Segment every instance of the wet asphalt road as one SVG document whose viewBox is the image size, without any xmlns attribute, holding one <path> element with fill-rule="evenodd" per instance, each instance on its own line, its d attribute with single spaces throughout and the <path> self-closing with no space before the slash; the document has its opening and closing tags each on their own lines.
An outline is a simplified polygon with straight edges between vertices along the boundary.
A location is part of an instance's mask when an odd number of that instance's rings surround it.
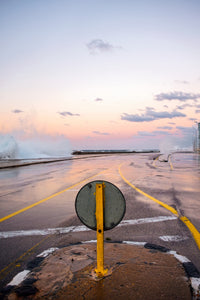
<svg viewBox="0 0 200 300">
<path fill-rule="evenodd" d="M 96 239 L 96 233 L 92 231 L 82 231 L 41 235 L 45 229 L 65 228 L 71 226 L 82 226 L 76 215 L 74 205 L 76 196 L 81 187 L 92 180 L 104 180 L 112 182 L 122 191 L 126 200 L 126 212 L 124 220 L 135 220 L 132 224 L 125 226 L 119 226 L 105 233 L 105 238 L 114 241 L 120 241 L 124 240 L 148 242 L 163 246 L 176 251 L 191 260 L 200 271 L 200 250 L 191 232 L 182 221 L 170 211 L 152 200 L 150 196 L 177 210 L 180 216 L 186 216 L 200 233 L 200 155 L 191 153 L 174 153 L 167 162 L 163 156 L 155 159 L 156 154 L 134 154 L 108 155 L 78 159 L 46 164 L 32 165 L 24 167 L 4 169 L 0 169 L 0 237 L 0 273 L 1 287 L 10 281 L 14 275 L 26 268 L 28 262 L 44 250 L 53 247 L 58 247 L 82 241 Z M 18 236 L 8 237 L 14 231 L 21 231 Z M 33 235 L 30 230 L 38 230 L 37 234 Z M 144 195 L 137 191 L 135 187 L 148 195 Z M 165 221 L 161 221 L 161 217 L 166 217 Z M 26 206 L 27 210 L 20 212 Z M 124 179 L 133 185 L 127 184 Z M 33 204 L 37 204 L 33 207 L 29 207 Z M 9 215 L 18 212 L 13 216 Z"/>
</svg>

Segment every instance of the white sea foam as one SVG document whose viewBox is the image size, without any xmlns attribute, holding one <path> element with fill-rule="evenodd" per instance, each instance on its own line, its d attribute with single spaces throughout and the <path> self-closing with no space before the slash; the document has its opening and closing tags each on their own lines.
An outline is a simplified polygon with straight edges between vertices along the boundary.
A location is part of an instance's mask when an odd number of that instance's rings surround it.
<svg viewBox="0 0 200 300">
<path fill-rule="evenodd" d="M 63 136 L 53 137 L 46 135 L 39 135 L 32 138 L 24 139 L 20 139 L 10 135 L 4 135 L 0 134 L 0 159 L 27 159 L 42 158 L 61 157 L 65 157 L 70 156 L 71 152 L 70 146 L 69 142 L 67 138 Z"/>
<path fill-rule="evenodd" d="M 7 135 L 0 135 L 0 159 L 4 159 L 15 158 L 18 154 L 18 145 L 16 141 L 13 136 Z"/>
</svg>

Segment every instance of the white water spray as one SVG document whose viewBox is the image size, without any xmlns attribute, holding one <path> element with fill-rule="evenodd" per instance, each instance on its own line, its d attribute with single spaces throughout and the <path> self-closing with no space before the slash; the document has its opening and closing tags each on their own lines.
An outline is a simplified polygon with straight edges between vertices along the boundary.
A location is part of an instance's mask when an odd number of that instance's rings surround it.
<svg viewBox="0 0 200 300">
<path fill-rule="evenodd" d="M 33 138 L 29 138 L 24 140 L 22 139 L 16 138 L 10 135 L 4 135 L 0 134 L 0 159 L 26 159 L 43 158 L 62 157 L 66 157 L 70 156 L 71 152 L 71 148 L 68 139 L 63 136 L 51 137 L 47 135 L 38 136 Z"/>
</svg>

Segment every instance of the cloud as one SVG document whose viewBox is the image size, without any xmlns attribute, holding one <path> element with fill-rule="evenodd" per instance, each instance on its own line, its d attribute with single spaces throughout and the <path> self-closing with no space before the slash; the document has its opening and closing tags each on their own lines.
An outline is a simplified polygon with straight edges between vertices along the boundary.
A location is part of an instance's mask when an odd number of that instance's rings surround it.
<svg viewBox="0 0 200 300">
<path fill-rule="evenodd" d="M 200 113 L 200 110 L 195 110 L 195 113 Z"/>
<path fill-rule="evenodd" d="M 14 109 L 16 110 L 12 110 L 12 112 L 18 114 L 18 113 L 22 113 L 23 111 L 19 109 Z"/>
<path fill-rule="evenodd" d="M 181 133 L 180 141 L 179 139 L 180 146 L 184 147 L 188 147 L 192 148 L 193 147 L 194 137 L 194 129 L 195 128 L 191 127 L 178 126 L 176 127 L 179 132 L 180 132 L 179 137 Z"/>
<path fill-rule="evenodd" d="M 148 107 L 148 106 L 144 109 L 150 111 L 155 111 L 155 108 L 153 107 Z"/>
<path fill-rule="evenodd" d="M 182 134 L 186 135 L 191 134 L 193 133 L 194 129 L 191 127 L 177 126 L 175 127 L 182 132 Z"/>
<path fill-rule="evenodd" d="M 176 109 L 182 110 L 186 108 L 187 107 L 192 107 L 195 105 L 189 104 L 184 104 L 182 105 L 176 106 Z"/>
<path fill-rule="evenodd" d="M 113 45 L 109 43 L 104 41 L 101 39 L 94 39 L 92 40 L 88 43 L 86 45 L 90 53 L 90 54 L 94 54 L 106 52 L 111 52 L 115 49 L 120 48 L 120 47 L 113 46 Z"/>
<path fill-rule="evenodd" d="M 183 84 L 189 84 L 189 81 L 183 80 L 175 80 L 176 83 Z"/>
<path fill-rule="evenodd" d="M 124 120 L 132 122 L 150 122 L 155 120 L 168 118 L 171 119 L 177 117 L 185 117 L 186 115 L 182 113 L 175 110 L 170 113 L 170 112 L 165 111 L 157 112 L 153 110 L 150 108 L 146 108 L 146 112 L 145 113 L 140 115 L 136 114 L 132 115 L 134 114 L 123 113 L 125 114 L 121 115 L 121 120 Z"/>
<path fill-rule="evenodd" d="M 100 135 L 111 135 L 109 133 L 105 132 L 93 131 L 93 133 Z"/>
<path fill-rule="evenodd" d="M 69 116 L 80 116 L 80 114 L 75 113 L 75 114 L 70 112 L 62 111 L 64 112 L 59 112 L 57 113 L 64 117 Z"/>
<path fill-rule="evenodd" d="M 170 126 L 160 126 L 162 127 L 158 127 L 158 129 L 163 129 L 170 130 L 174 127 Z"/>
<path fill-rule="evenodd" d="M 196 101 L 200 98 L 200 94 L 186 93 L 179 91 L 173 91 L 175 92 L 166 93 L 162 93 L 155 95 L 155 100 L 160 101 L 167 100 L 171 101 L 176 100 L 183 102 L 190 100 L 192 100 Z"/>
<path fill-rule="evenodd" d="M 104 101 L 103 100 L 102 98 L 97 98 L 93 101 L 100 102 Z"/>
<path fill-rule="evenodd" d="M 144 131 L 140 131 L 138 132 L 138 136 L 147 137 L 154 137 L 158 135 L 163 135 L 167 136 L 165 135 L 170 135 L 170 133 L 166 131 L 158 130 L 157 130 L 150 132 Z"/>
<path fill-rule="evenodd" d="M 156 135 L 152 132 L 143 131 L 139 131 L 138 134 L 140 136 L 154 136 Z"/>
<path fill-rule="evenodd" d="M 156 130 L 152 132 L 156 135 L 169 135 L 171 134 L 167 131 L 160 130 Z"/>
</svg>

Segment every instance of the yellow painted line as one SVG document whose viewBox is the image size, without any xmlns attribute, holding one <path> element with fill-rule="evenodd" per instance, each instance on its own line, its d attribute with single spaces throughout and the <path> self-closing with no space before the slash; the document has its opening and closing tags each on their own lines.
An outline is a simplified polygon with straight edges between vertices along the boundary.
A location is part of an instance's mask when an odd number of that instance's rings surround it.
<svg viewBox="0 0 200 300">
<path fill-rule="evenodd" d="M 10 271 L 11 270 L 15 268 L 17 265 L 17 267 L 19 266 L 19 262 L 23 261 L 24 257 L 28 255 L 37 247 L 51 236 L 48 236 L 44 238 L 39 242 L 29 249 L 29 250 L 25 252 L 13 262 L 11 263 L 7 266 L 1 270 L 0 271 L 0 279 L 1 279 L 7 275 Z M 2 274 L 5 273 L 4 275 Z"/>
<path fill-rule="evenodd" d="M 171 161 L 171 154 L 169 157 L 169 162 L 171 170 L 175 169 L 173 167 L 173 165 Z"/>
<path fill-rule="evenodd" d="M 190 221 L 187 217 L 183 216 L 179 216 L 177 210 L 176 210 L 172 207 L 160 201 L 144 192 L 130 183 L 123 175 L 121 171 L 121 164 L 118 169 L 119 171 L 119 173 L 123 180 L 134 189 L 141 194 L 152 200 L 165 208 L 171 212 L 175 215 L 178 216 L 181 221 L 187 226 L 191 233 L 200 251 L 200 233 Z"/>
<path fill-rule="evenodd" d="M 157 156 L 153 163 L 153 165 L 156 169 L 157 165 L 156 167 L 156 162 L 159 158 L 159 156 Z"/>
<path fill-rule="evenodd" d="M 102 171 L 92 176 L 77 183 L 63 190 L 53 194 L 41 200 L 21 209 L 6 216 L 0 219 L 0 223 L 19 214 L 28 210 L 42 203 L 46 202 L 46 201 L 55 197 L 75 187 L 80 184 L 81 184 L 105 171 Z"/>
<path fill-rule="evenodd" d="M 200 234 L 196 228 L 190 221 L 187 217 L 183 216 L 181 217 L 180 218 L 180 219 L 188 228 L 192 234 L 195 241 L 199 249 L 200 249 Z"/>
<path fill-rule="evenodd" d="M 121 166 L 120 164 L 118 171 L 119 169 L 119 173 L 123 180 L 134 189 L 141 194 L 152 200 L 165 208 L 171 212 L 175 215 L 178 216 L 178 214 L 177 210 L 176 210 L 172 207 L 166 204 L 155 198 L 144 192 L 129 182 L 123 175 L 121 171 Z"/>
<path fill-rule="evenodd" d="M 30 254 L 33 250 L 41 244 L 47 239 L 51 236 L 49 235 L 36 244 L 31 248 L 27 251 L 25 252 L 13 262 L 1 270 L 0 271 L 0 279 L 4 278 L 10 271 L 16 267 L 18 267 L 20 262 L 23 261 L 24 257 L 25 257 Z M 57 195 L 62 193 L 84 182 L 108 170 L 104 170 L 86 179 L 75 184 L 64 190 L 52 195 L 51 196 L 44 199 L 35 203 L 34 207 L 35 206 L 56 196 Z M 8 219 L 9 217 L 10 216 L 10 218 L 13 216 L 18 214 L 34 206 L 32 204 L 31 206 L 27 207 L 26 208 L 19 211 L 10 215 L 4 218 L 0 219 L 0 222 L 4 221 L 5 218 Z M 110 169 L 109 167 L 108 171 Z"/>
</svg>

